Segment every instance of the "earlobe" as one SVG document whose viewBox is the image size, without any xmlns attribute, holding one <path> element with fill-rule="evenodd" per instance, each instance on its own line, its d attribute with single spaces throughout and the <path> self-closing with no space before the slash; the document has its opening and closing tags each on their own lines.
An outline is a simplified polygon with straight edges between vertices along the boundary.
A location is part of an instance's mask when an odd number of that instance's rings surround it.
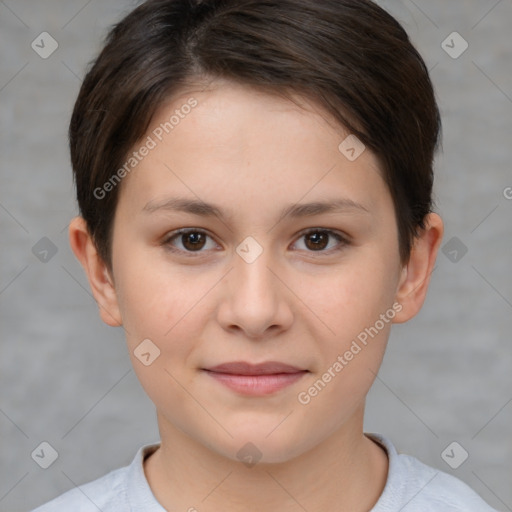
<svg viewBox="0 0 512 512">
<path fill-rule="evenodd" d="M 105 323 L 111 326 L 116 327 L 122 325 L 122 321 L 115 289 L 114 284 L 107 267 L 98 254 L 96 247 L 89 233 L 85 220 L 81 217 L 75 217 L 71 222 L 68 230 L 71 249 L 84 268 L 91 288 L 92 293 L 98 305 L 100 316 Z"/>
<path fill-rule="evenodd" d="M 408 263 L 403 267 L 397 290 L 396 301 L 402 305 L 402 310 L 394 317 L 394 323 L 402 323 L 407 321 L 416 315 L 423 305 L 429 285 L 431 275 L 433 271 L 439 247 L 441 243 L 443 234 L 443 223 L 441 217 L 435 213 L 430 213 L 427 217 L 425 224 L 425 228 L 415 240 L 413 245 Z"/>
</svg>

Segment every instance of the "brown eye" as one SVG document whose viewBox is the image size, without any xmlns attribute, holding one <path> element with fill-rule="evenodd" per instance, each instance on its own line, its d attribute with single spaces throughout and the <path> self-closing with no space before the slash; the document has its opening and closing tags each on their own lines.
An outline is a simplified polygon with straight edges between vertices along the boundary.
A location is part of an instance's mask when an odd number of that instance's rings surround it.
<svg viewBox="0 0 512 512">
<path fill-rule="evenodd" d="M 184 234 L 180 235 L 183 246 L 188 250 L 194 251 L 195 250 L 199 250 L 204 247 L 205 243 L 205 237 L 204 233 L 194 232 Z"/>
<path fill-rule="evenodd" d="M 164 240 L 163 245 L 173 252 L 192 253 L 202 253 L 204 248 L 208 245 L 208 239 L 212 238 L 206 233 L 200 230 L 194 229 L 183 229 L 173 233 L 173 234 Z M 212 246 L 215 246 L 214 242 Z"/>
<path fill-rule="evenodd" d="M 170 251 L 190 256 L 200 256 L 209 249 L 214 249 L 216 245 L 212 238 L 206 232 L 196 229 L 181 229 L 170 234 L 162 243 Z M 325 229 L 312 229 L 300 236 L 299 240 L 304 240 L 305 251 L 308 252 L 324 253 L 328 254 L 342 249 L 349 244 L 348 239 L 334 231 Z M 208 246 L 209 239 L 212 245 Z"/>
<path fill-rule="evenodd" d="M 306 245 L 309 249 L 314 250 L 323 250 L 328 244 L 329 238 L 329 234 L 325 232 L 314 232 L 305 236 L 306 241 Z"/>
<path fill-rule="evenodd" d="M 330 230 L 314 229 L 302 234 L 300 238 L 305 240 L 304 244 L 308 252 L 329 252 L 339 250 L 341 249 L 349 243 L 347 239 L 335 232 Z M 338 244 L 332 244 L 332 239 L 337 240 Z M 328 250 L 329 244 L 331 246 Z"/>
</svg>

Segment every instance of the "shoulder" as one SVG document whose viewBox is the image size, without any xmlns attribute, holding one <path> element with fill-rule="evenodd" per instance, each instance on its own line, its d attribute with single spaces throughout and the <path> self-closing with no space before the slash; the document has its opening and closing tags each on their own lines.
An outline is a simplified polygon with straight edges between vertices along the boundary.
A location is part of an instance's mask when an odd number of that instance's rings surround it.
<svg viewBox="0 0 512 512">
<path fill-rule="evenodd" d="M 131 510 L 133 499 L 143 498 L 148 501 L 154 496 L 147 496 L 149 489 L 145 484 L 145 479 L 140 475 L 143 475 L 142 463 L 144 456 L 154 450 L 157 445 L 148 445 L 140 448 L 130 465 L 114 470 L 95 480 L 73 488 L 50 501 L 31 511 L 34 512 L 99 512 L 117 512 Z"/>
<path fill-rule="evenodd" d="M 424 510 L 455 512 L 495 512 L 480 496 L 463 481 L 442 471 L 426 465 L 414 457 L 406 454 L 399 454 L 403 468 L 402 473 L 408 471 L 408 477 L 406 481 L 409 487 L 417 492 L 411 503 L 421 504 Z"/>
<path fill-rule="evenodd" d="M 113 471 L 91 482 L 73 488 L 34 510 L 31 512 L 61 512 L 73 510 L 75 512 L 96 512 L 101 509 L 104 512 L 108 512 L 116 510 L 122 510 L 122 505 L 126 503 L 126 480 L 127 466 Z M 117 508 L 111 507 L 114 502 Z"/>
<path fill-rule="evenodd" d="M 424 512 L 498 512 L 492 508 L 473 490 L 465 483 L 459 479 L 442 471 L 427 465 L 411 455 L 398 453 L 390 440 L 378 434 L 368 434 L 372 439 L 382 445 L 388 453 L 389 463 L 388 478 L 382 495 L 372 512 L 390 512 L 396 510 L 407 512 L 420 510 Z"/>
</svg>

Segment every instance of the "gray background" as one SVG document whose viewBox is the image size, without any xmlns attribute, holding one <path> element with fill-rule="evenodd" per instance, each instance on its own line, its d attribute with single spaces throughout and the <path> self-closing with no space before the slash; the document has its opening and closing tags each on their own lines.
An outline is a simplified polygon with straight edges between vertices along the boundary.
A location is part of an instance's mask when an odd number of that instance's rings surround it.
<svg viewBox="0 0 512 512">
<path fill-rule="evenodd" d="M 38 0 L 0 0 L 0 32 L 1 176 L 0 201 L 1 245 L 0 308 L 2 337 L 0 419 L 2 437 L 0 493 L 0 511 L 26 511 L 73 487 L 130 462 L 140 445 L 158 440 L 154 408 L 140 387 L 129 362 L 122 331 L 102 324 L 83 271 L 68 246 L 67 226 L 76 211 L 67 146 L 67 125 L 86 65 L 97 53 L 107 27 L 131 10 L 135 2 L 116 0 Z M 512 242 L 512 188 L 512 89 L 512 0 L 391 0 L 380 2 L 401 20 L 430 67 L 444 121 L 444 149 L 437 159 L 436 203 L 447 227 L 443 243 L 460 244 L 455 254 L 451 245 L 440 253 L 424 309 L 410 323 L 394 327 L 385 361 L 369 395 L 365 431 L 385 434 L 403 451 L 464 480 L 498 510 L 512 510 L 512 274 L 510 270 Z M 43 30 L 49 32 L 60 46 L 48 59 L 42 59 L 30 46 Z M 44 440 L 58 451 L 58 459 L 47 469 L 40 468 L 30 454 Z M 449 467 L 440 455 L 452 441 L 457 441 L 470 455 L 456 470 Z M 469 48 L 455 60 L 440 45 L 455 30 L 469 43 Z M 46 262 L 38 260 L 31 248 L 47 236 L 58 252 Z"/>
</svg>

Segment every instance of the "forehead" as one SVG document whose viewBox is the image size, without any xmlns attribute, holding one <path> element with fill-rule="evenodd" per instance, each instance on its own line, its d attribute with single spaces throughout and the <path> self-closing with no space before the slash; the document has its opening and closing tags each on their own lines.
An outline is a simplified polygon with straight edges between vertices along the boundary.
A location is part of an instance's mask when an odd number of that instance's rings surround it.
<svg viewBox="0 0 512 512">
<path fill-rule="evenodd" d="M 367 149 L 352 162 L 343 151 L 343 142 L 350 134 L 319 107 L 304 98 L 297 97 L 299 105 L 283 97 L 229 82 L 216 82 L 206 90 L 198 88 L 188 90 L 160 107 L 143 139 L 132 149 L 136 151 L 150 140 L 152 147 L 125 179 L 123 197 L 140 210 L 150 203 L 154 205 L 165 200 L 167 196 L 180 196 L 212 203 L 229 203 L 231 214 L 251 205 L 267 209 L 286 203 L 308 202 L 322 198 L 344 198 L 370 208 L 372 204 L 384 206 L 390 202 L 376 157 Z"/>
</svg>

